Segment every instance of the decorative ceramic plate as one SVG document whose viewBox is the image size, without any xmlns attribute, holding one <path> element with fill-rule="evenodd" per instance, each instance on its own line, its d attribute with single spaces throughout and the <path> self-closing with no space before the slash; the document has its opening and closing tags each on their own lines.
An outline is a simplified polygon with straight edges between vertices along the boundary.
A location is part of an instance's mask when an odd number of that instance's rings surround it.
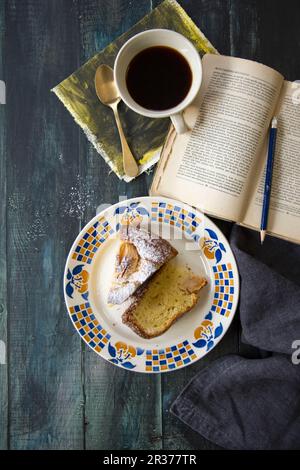
<svg viewBox="0 0 300 470">
<path fill-rule="evenodd" d="M 64 276 L 64 294 L 70 317 L 77 331 L 88 345 L 98 354 L 113 364 L 126 369 L 146 373 L 168 372 L 188 365 L 205 356 L 221 339 L 229 327 L 235 313 L 239 294 L 239 282 L 237 266 L 228 242 L 220 231 L 206 216 L 189 206 L 174 200 L 158 197 L 141 197 L 124 201 L 112 206 L 93 218 L 79 234 L 72 247 L 67 260 Z M 193 309 L 178 320 L 170 329 L 160 336 L 152 339 L 143 339 L 122 323 L 120 306 L 111 306 L 107 304 L 107 296 L 114 269 L 114 264 L 118 246 L 118 232 L 122 224 L 138 224 L 168 240 L 179 252 L 175 262 L 186 264 L 197 274 L 205 276 L 208 282 L 207 286 L 201 290 L 199 301 Z"/>
</svg>

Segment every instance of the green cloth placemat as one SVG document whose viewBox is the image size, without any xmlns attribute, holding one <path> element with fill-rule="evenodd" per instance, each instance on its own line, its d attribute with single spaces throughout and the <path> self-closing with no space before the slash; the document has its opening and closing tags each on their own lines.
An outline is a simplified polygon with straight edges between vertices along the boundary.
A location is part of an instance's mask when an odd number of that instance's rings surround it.
<svg viewBox="0 0 300 470">
<path fill-rule="evenodd" d="M 206 53 L 217 53 L 214 48 L 186 13 L 175 0 L 166 0 L 156 8 L 128 31 L 89 60 L 81 67 L 53 89 L 55 93 L 63 103 L 85 133 L 87 137 L 118 177 L 126 180 L 123 168 L 121 146 L 112 110 L 100 103 L 95 91 L 94 78 L 97 67 L 104 63 L 113 67 L 116 56 L 120 48 L 129 38 L 142 31 L 155 28 L 171 29 L 185 35 L 196 47 L 202 57 Z M 124 103 L 119 103 L 120 116 L 129 145 L 135 157 L 141 166 L 141 173 L 153 165 L 157 160 L 170 124 L 169 119 L 152 119 L 141 116 L 128 108 Z"/>
</svg>

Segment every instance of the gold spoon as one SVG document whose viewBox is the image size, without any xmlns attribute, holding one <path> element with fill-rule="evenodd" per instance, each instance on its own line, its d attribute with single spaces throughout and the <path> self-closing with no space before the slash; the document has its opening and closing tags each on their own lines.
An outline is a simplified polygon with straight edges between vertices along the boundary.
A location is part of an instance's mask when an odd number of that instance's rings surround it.
<svg viewBox="0 0 300 470">
<path fill-rule="evenodd" d="M 120 137 L 122 149 L 124 171 L 127 176 L 134 177 L 138 175 L 138 166 L 134 158 L 126 140 L 122 127 L 118 112 L 118 104 L 121 99 L 118 90 L 114 81 L 113 70 L 108 65 L 102 64 L 97 68 L 95 76 L 95 87 L 98 98 L 103 104 L 112 108 L 115 118 Z"/>
</svg>

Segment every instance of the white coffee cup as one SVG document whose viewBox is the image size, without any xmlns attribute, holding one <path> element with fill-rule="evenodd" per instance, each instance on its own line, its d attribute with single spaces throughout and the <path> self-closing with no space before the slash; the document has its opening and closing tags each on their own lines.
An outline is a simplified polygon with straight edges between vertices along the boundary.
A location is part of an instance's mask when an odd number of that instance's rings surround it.
<svg viewBox="0 0 300 470">
<path fill-rule="evenodd" d="M 121 97 L 128 107 L 134 111 L 142 115 L 153 118 L 161 118 L 170 117 L 175 128 L 178 134 L 182 134 L 188 130 L 183 118 L 182 112 L 195 98 L 200 88 L 202 80 L 202 65 L 200 56 L 198 52 L 191 42 L 182 35 L 176 32 L 165 29 L 152 29 L 135 35 L 124 44 L 117 55 L 114 68 L 114 77 Z M 176 106 L 170 109 L 159 111 L 147 109 L 138 104 L 132 97 L 127 89 L 126 80 L 126 75 L 128 67 L 132 59 L 140 52 L 145 49 L 154 46 L 163 46 L 170 47 L 178 51 L 187 61 L 190 67 L 192 74 L 192 83 L 189 91 L 185 98 Z"/>
</svg>

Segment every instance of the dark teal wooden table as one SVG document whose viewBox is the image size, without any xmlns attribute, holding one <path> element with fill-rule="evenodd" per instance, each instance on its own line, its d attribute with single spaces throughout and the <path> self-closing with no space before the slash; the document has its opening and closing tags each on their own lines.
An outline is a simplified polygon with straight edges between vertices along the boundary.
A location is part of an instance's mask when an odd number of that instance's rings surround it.
<svg viewBox="0 0 300 470">
<path fill-rule="evenodd" d="M 0 105 L 0 176 L 1 180 L 0 293 L 0 342 L 6 347 L 7 359 L 0 367 L 0 449 L 216 449 L 214 445 L 187 428 L 169 413 L 170 404 L 189 380 L 200 370 L 215 359 L 229 353 L 254 353 L 241 344 L 238 315 L 222 342 L 204 359 L 187 368 L 163 375 L 141 375 L 117 368 L 103 360 L 85 346 L 71 324 L 63 300 L 62 277 L 66 256 L 77 233 L 95 213 L 98 204 L 118 202 L 119 195 L 135 196 L 146 195 L 152 175 L 144 175 L 129 185 L 118 180 L 88 142 L 70 116 L 50 90 L 87 59 L 127 29 L 158 4 L 156 0 L 0 0 L 0 79 L 6 82 L 6 105 Z M 300 2 L 291 0 L 280 2 L 265 0 L 183 0 L 181 4 L 221 53 L 255 59 L 278 69 L 289 79 L 300 79 L 299 49 L 300 45 Z M 219 222 L 220 227 L 229 235 L 231 225 Z"/>
</svg>

